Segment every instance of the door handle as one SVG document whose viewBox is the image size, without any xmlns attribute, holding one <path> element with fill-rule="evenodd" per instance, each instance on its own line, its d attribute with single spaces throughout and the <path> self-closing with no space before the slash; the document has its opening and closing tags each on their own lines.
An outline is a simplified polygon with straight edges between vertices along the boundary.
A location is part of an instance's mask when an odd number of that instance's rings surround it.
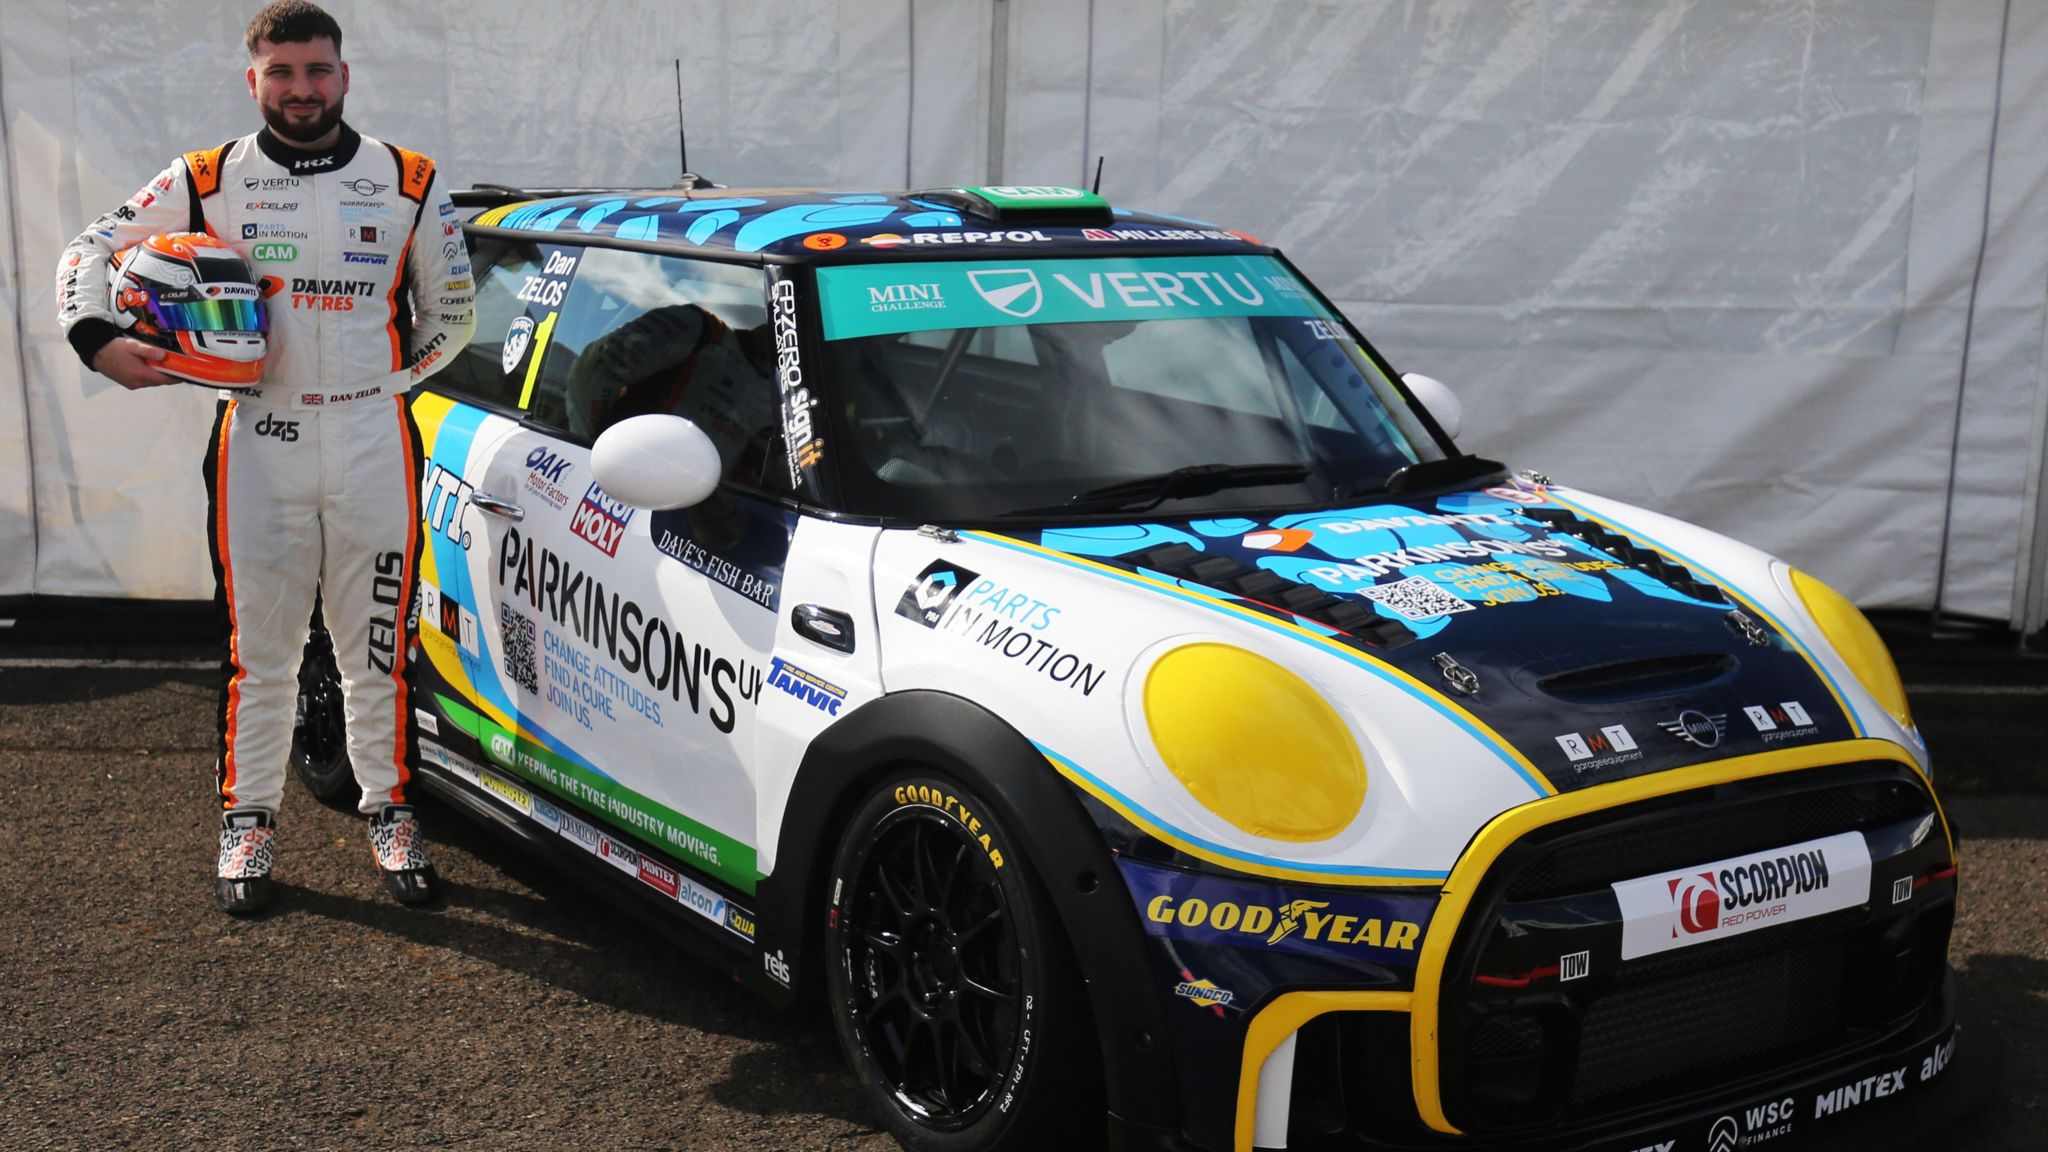
<svg viewBox="0 0 2048 1152">
<path fill-rule="evenodd" d="M 523 520 L 524 509 L 516 503 L 479 492 L 471 492 L 471 502 L 477 507 L 489 513 L 515 521 Z"/>
<path fill-rule="evenodd" d="M 850 653 L 855 650 L 855 632 L 853 619 L 846 613 L 812 604 L 802 604 L 792 610 L 791 622 L 798 635 L 835 650 Z"/>
</svg>

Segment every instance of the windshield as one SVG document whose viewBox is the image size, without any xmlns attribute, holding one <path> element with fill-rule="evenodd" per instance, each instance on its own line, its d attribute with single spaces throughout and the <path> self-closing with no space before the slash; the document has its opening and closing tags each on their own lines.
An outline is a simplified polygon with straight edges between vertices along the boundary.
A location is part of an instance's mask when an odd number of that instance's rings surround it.
<svg viewBox="0 0 2048 1152">
<path fill-rule="evenodd" d="M 842 445 L 836 453 L 849 510 L 932 519 L 1102 513 L 1159 507 L 1173 515 L 1316 503 L 1376 490 L 1397 468 L 1443 455 L 1378 366 L 1285 264 L 1263 255 L 991 262 L 913 262 L 825 267 L 817 271 L 825 351 L 836 386 Z"/>
</svg>

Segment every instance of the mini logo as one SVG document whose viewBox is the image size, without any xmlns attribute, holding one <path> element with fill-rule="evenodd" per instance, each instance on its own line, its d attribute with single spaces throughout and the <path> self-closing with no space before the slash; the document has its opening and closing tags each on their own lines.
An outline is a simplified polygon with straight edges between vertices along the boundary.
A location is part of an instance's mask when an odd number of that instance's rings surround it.
<svg viewBox="0 0 2048 1152">
<path fill-rule="evenodd" d="M 389 184 L 377 183 L 365 177 L 341 182 L 341 187 L 345 188 L 358 195 L 367 197 L 381 194 L 389 188 Z"/>
<path fill-rule="evenodd" d="M 986 302 L 1005 314 L 1022 319 L 1035 315 L 1043 305 L 1043 291 L 1035 271 L 1028 269 L 1000 269 L 969 272 L 970 283 Z"/>
<path fill-rule="evenodd" d="M 1675 737 L 1702 748 L 1713 748 L 1718 746 L 1725 732 L 1726 714 L 1707 714 L 1691 708 L 1680 712 L 1676 720 L 1660 721 L 1659 726 Z"/>
<path fill-rule="evenodd" d="M 1590 951 L 1582 951 L 1565 955 L 1560 958 L 1560 982 L 1576 980 L 1586 977 L 1590 971 Z"/>
<path fill-rule="evenodd" d="M 1475 695 L 1480 689 L 1480 683 L 1477 675 L 1457 662 L 1453 657 L 1446 653 L 1437 653 L 1433 661 L 1438 667 L 1447 685 L 1452 691 L 1462 695 Z"/>
<path fill-rule="evenodd" d="M 915 621 L 929 628 L 936 628 L 960 589 L 978 579 L 978 573 L 953 566 L 943 561 L 935 561 L 924 569 L 905 591 L 896 608 L 896 614 Z"/>
<path fill-rule="evenodd" d="M 791 973 L 782 950 L 779 949 L 773 953 L 763 953 L 764 969 L 767 975 L 787 989 L 791 984 Z"/>
<path fill-rule="evenodd" d="M 535 329 L 534 321 L 525 315 L 513 320 L 506 333 L 501 354 L 501 363 L 504 373 L 511 374 L 524 357 Z"/>
<path fill-rule="evenodd" d="M 1724 1116 L 1717 1119 L 1711 1127 L 1708 1139 L 1708 1152 L 1733 1152 L 1739 1145 L 1740 1130 L 1735 1119 L 1730 1116 Z"/>
</svg>

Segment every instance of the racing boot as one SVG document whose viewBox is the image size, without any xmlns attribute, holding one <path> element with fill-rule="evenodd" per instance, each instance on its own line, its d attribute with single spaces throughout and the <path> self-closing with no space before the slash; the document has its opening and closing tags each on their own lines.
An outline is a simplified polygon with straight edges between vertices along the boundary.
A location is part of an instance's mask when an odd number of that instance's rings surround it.
<svg viewBox="0 0 2048 1152">
<path fill-rule="evenodd" d="M 273 864 L 274 815 L 266 809 L 243 807 L 224 812 L 220 834 L 215 899 L 222 910 L 231 914 L 246 915 L 260 911 L 270 902 L 274 886 L 270 875 Z"/>
<path fill-rule="evenodd" d="M 388 892 L 398 903 L 410 905 L 422 904 L 434 900 L 439 888 L 438 876 L 428 857 L 414 809 L 406 804 L 385 804 L 369 819 L 369 833 L 375 859 Z"/>
</svg>

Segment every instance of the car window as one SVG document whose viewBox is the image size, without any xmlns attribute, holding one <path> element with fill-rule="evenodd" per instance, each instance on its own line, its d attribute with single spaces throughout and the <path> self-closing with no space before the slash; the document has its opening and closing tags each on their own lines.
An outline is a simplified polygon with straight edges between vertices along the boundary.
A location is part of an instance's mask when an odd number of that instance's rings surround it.
<svg viewBox="0 0 2048 1152">
<path fill-rule="evenodd" d="M 521 376 L 504 365 L 508 336 L 515 341 L 515 353 L 522 351 L 527 334 L 511 335 L 527 312 L 527 304 L 518 297 L 522 288 L 539 267 L 542 255 L 538 246 L 530 242 L 513 243 L 493 238 L 471 237 L 471 263 L 474 270 L 476 324 L 474 336 L 432 380 L 436 388 L 504 407 L 518 407 L 523 382 Z"/>
<path fill-rule="evenodd" d="M 727 479 L 758 487 L 771 459 L 780 459 L 779 412 L 773 377 L 773 339 L 768 327 L 763 275 L 758 268 L 593 247 L 583 251 L 540 368 L 529 411 L 535 421 L 587 442 L 617 421 L 642 414 L 667 413 L 693 420 L 717 446 Z"/>
</svg>

